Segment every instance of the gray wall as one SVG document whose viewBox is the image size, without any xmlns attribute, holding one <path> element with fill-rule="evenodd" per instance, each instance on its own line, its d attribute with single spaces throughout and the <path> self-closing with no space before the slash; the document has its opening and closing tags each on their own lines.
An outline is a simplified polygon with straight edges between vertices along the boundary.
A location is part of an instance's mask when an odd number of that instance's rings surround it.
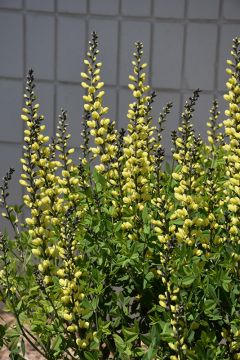
<svg viewBox="0 0 240 360">
<path fill-rule="evenodd" d="M 194 121 L 198 132 L 204 134 L 206 121 L 213 97 L 220 97 L 220 109 L 224 106 L 222 99 L 226 78 L 224 69 L 232 38 L 240 34 L 240 0 L 0 0 L 0 175 L 1 179 L 10 165 L 17 170 L 12 186 L 12 201 L 20 201 L 22 191 L 17 180 L 20 173 L 19 159 L 22 151 L 23 125 L 20 115 L 24 85 L 24 77 L 29 67 L 34 68 L 37 81 L 37 90 L 42 113 L 46 115 L 46 122 L 50 136 L 55 132 L 57 115 L 62 107 L 67 108 L 70 118 L 71 146 L 79 147 L 79 140 L 83 91 L 80 87 L 80 73 L 83 69 L 83 60 L 87 45 L 89 34 L 94 30 L 98 32 L 100 39 L 101 57 L 104 63 L 103 76 L 106 86 L 106 104 L 111 107 L 110 116 L 116 120 L 119 127 L 126 126 L 127 105 L 132 96 L 127 89 L 128 74 L 131 70 L 131 57 L 134 42 L 139 40 L 144 42 L 145 60 L 149 63 L 151 76 L 149 82 L 159 94 L 154 107 L 155 117 L 167 101 L 174 101 L 174 108 L 168 122 L 164 143 L 169 144 L 169 130 L 176 128 L 184 100 L 195 88 L 200 87 L 202 91 Z M 167 145 L 168 153 L 171 146 Z"/>
</svg>

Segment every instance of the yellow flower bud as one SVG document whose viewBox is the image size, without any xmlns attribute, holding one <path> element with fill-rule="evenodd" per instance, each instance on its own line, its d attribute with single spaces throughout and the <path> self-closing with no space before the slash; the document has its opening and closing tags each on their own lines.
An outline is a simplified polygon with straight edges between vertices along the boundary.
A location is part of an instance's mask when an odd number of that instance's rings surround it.
<svg viewBox="0 0 240 360">
<path fill-rule="evenodd" d="M 82 72 L 81 73 L 81 77 L 85 79 L 88 79 L 88 75 L 86 73 Z"/>
<path fill-rule="evenodd" d="M 95 143 L 98 145 L 100 145 L 104 143 L 104 140 L 100 137 L 96 137 L 95 139 Z"/>
<path fill-rule="evenodd" d="M 89 121 L 91 120 L 87 121 L 87 123 L 88 127 L 93 128 L 97 127 L 96 126 L 96 122 L 94 121 Z"/>
<path fill-rule="evenodd" d="M 76 339 L 76 344 L 80 347 L 82 342 L 83 341 L 79 338 Z"/>
<path fill-rule="evenodd" d="M 236 213 L 238 209 L 237 205 L 232 204 L 228 204 L 228 210 L 235 213 L 235 211 Z"/>
<path fill-rule="evenodd" d="M 141 93 L 138 89 L 138 91 L 134 91 L 133 94 L 133 96 L 137 98 L 141 97 Z"/>
<path fill-rule="evenodd" d="M 104 86 L 104 82 L 99 82 L 96 87 L 96 89 L 100 89 Z"/>
<path fill-rule="evenodd" d="M 102 164 L 98 165 L 96 165 L 95 168 L 99 173 L 103 172 L 105 170 L 105 166 Z"/>
<path fill-rule="evenodd" d="M 27 182 L 25 180 L 21 179 L 19 181 L 20 185 L 24 186 L 28 186 Z"/>
<path fill-rule="evenodd" d="M 172 350 L 176 351 L 177 349 L 177 345 L 172 343 L 168 343 L 168 345 Z"/>
<path fill-rule="evenodd" d="M 39 257 L 41 254 L 41 249 L 39 248 L 34 248 L 36 249 L 32 249 L 32 254 L 35 256 Z"/>
<path fill-rule="evenodd" d="M 43 281 L 45 284 L 46 285 L 50 284 L 52 281 L 51 277 L 49 276 L 45 276 L 43 280 Z"/>
<path fill-rule="evenodd" d="M 129 222 L 124 222 L 121 224 L 121 228 L 125 230 L 127 230 L 132 229 L 133 225 Z"/>
<path fill-rule="evenodd" d="M 79 269 L 75 274 L 75 278 L 77 278 L 81 277 L 82 273 Z"/>
<path fill-rule="evenodd" d="M 131 84 L 128 84 L 129 89 L 133 91 L 135 90 L 135 85 Z"/>
<path fill-rule="evenodd" d="M 61 302 L 64 304 L 68 304 L 70 302 L 71 298 L 70 296 L 66 295 L 61 297 Z"/>
<path fill-rule="evenodd" d="M 39 149 L 39 144 L 35 142 L 36 143 L 33 143 L 31 147 L 33 151 L 34 149 L 35 151 Z"/>
<path fill-rule="evenodd" d="M 30 120 L 29 119 L 27 116 L 22 114 L 21 117 L 22 120 L 26 121 Z"/>
<path fill-rule="evenodd" d="M 25 221 L 27 225 L 34 225 L 35 223 L 35 219 L 33 218 L 26 218 Z"/>
<path fill-rule="evenodd" d="M 66 312 L 65 313 L 64 312 L 62 316 L 63 318 L 64 319 L 67 321 L 72 321 L 73 319 L 73 315 Z"/>
<path fill-rule="evenodd" d="M 72 332 L 78 331 L 77 330 L 77 326 L 73 324 L 67 327 L 67 331 Z"/>
<path fill-rule="evenodd" d="M 83 82 L 82 81 L 81 86 L 85 89 L 89 88 L 89 85 L 87 83 Z"/>
<path fill-rule="evenodd" d="M 36 246 L 40 246 L 43 242 L 44 241 L 40 238 L 36 238 L 32 240 L 32 244 Z"/>
<path fill-rule="evenodd" d="M 59 269 L 56 274 L 60 277 L 64 277 L 65 275 L 65 270 L 63 269 Z"/>
<path fill-rule="evenodd" d="M 98 109 L 101 105 L 102 104 L 98 101 L 96 101 L 93 106 L 95 108 L 93 109 Z"/>
<path fill-rule="evenodd" d="M 80 293 L 78 296 L 79 301 L 80 300 L 83 300 L 85 298 L 85 294 L 84 293 Z"/>
<path fill-rule="evenodd" d="M 100 116 L 97 111 L 93 111 L 92 114 L 92 118 L 96 120 L 99 119 Z"/>
<path fill-rule="evenodd" d="M 165 301 L 160 300 L 159 303 L 159 305 L 163 307 L 164 308 L 168 307 L 167 306 L 165 302 Z"/>
<path fill-rule="evenodd" d="M 82 341 L 80 346 L 83 350 L 84 349 L 87 347 L 87 342 L 86 341 Z"/>
<path fill-rule="evenodd" d="M 91 106 L 88 104 L 84 104 L 84 108 L 87 112 L 88 111 L 91 109 Z"/>
</svg>

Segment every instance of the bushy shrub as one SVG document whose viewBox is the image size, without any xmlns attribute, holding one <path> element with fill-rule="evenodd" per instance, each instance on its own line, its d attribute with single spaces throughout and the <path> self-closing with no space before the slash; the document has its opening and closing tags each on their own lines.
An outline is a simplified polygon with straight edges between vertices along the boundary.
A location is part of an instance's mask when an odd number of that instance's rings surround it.
<svg viewBox="0 0 240 360">
<path fill-rule="evenodd" d="M 227 83 L 228 92 L 224 97 L 228 104 L 223 123 L 218 123 L 219 114 L 217 100 L 213 102 L 208 125 L 208 143 L 195 134 L 191 121 L 199 93 L 197 89 L 185 104 L 178 130 L 172 132 L 172 165 L 167 164 L 164 159 L 164 150 L 161 143 L 164 124 L 173 104 L 167 103 L 154 127 L 151 114 L 152 104 L 156 95 L 146 84 L 145 65 L 142 61 L 143 47 L 139 41 L 134 52 L 133 71 L 129 84 L 134 100 L 129 106 L 127 131 L 116 129 L 116 124 L 107 117 L 108 108 L 104 106 L 104 93 L 100 75 L 102 64 L 97 61 L 98 51 L 97 35 L 93 33 L 86 59 L 86 72 L 82 73 L 82 86 L 85 90 L 82 140 L 80 140 L 81 156 L 76 164 L 72 159 L 73 150 L 68 145 L 67 112 L 61 110 L 56 137 L 50 141 L 45 134 L 44 116 L 39 115 L 39 105 L 36 101 L 34 78 L 32 69 L 28 74 L 22 119 L 26 122 L 24 152 L 21 160 L 23 171 L 20 182 L 27 191 L 22 200 L 31 213 L 22 223 L 19 219 L 23 206 L 8 205 L 8 190 L 13 170 L 7 173 L 1 187 L 1 201 L 7 211 L 2 215 L 11 222 L 15 236 L 1 235 L 1 298 L 5 305 L 5 310 L 13 313 L 16 319 L 15 327 L 0 326 L 1 344 L 10 348 L 13 359 L 24 359 L 24 341 L 28 341 L 47 359 L 157 359 L 184 360 L 240 359 L 240 120 L 240 38 L 234 39 L 227 71 L 230 77 Z M 20 334 L 24 339 L 21 350 L 17 345 Z"/>
</svg>

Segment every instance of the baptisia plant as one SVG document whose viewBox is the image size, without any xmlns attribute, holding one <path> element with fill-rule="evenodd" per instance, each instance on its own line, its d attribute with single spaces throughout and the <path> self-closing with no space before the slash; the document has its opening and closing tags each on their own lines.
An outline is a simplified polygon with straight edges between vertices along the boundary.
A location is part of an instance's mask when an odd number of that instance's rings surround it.
<svg viewBox="0 0 240 360">
<path fill-rule="evenodd" d="M 145 65 L 142 61 L 143 45 L 137 41 L 129 87 L 133 97 L 127 116 L 129 120 L 127 130 L 117 130 L 115 122 L 110 120 L 104 98 L 104 84 L 101 79 L 101 64 L 98 60 L 98 36 L 93 32 L 85 62 L 86 70 L 81 75 L 83 79 L 82 86 L 85 90 L 82 129 L 80 143 L 81 155 L 78 161 L 73 162 L 74 149 L 69 147 L 68 116 L 66 110 L 61 110 L 56 137 L 50 141 L 45 132 L 44 118 L 39 112 L 39 106 L 36 100 L 33 70 L 28 73 L 22 120 L 26 123 L 20 185 L 24 187 L 23 205 L 15 206 L 8 203 L 9 183 L 13 175 L 13 168 L 5 175 L 1 187 L 1 202 L 5 209 L 3 216 L 10 221 L 14 231 L 13 237 L 1 234 L 1 297 L 5 310 L 13 314 L 16 321 L 11 325 L 0 325 L 1 343 L 9 348 L 13 359 L 25 359 L 25 342 L 29 342 L 45 359 L 120 359 L 221 360 L 240 359 L 240 170 L 240 38 L 234 38 L 228 70 L 227 93 L 224 97 L 228 104 L 223 123 L 219 123 L 218 102 L 214 100 L 207 125 L 208 140 L 206 144 L 195 132 L 191 122 L 200 90 L 195 91 L 185 104 L 178 129 L 172 132 L 172 165 L 166 164 L 161 140 L 165 121 L 173 105 L 168 102 L 156 122 L 151 116 L 152 105 L 156 96 L 146 83 Z M 21 223 L 19 216 L 24 208 L 30 213 Z"/>
</svg>

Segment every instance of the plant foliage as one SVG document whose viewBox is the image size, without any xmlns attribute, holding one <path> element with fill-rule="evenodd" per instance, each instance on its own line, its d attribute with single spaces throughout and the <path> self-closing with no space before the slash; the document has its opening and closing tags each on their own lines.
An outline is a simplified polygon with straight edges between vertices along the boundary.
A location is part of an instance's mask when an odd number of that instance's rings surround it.
<svg viewBox="0 0 240 360">
<path fill-rule="evenodd" d="M 145 65 L 142 61 L 143 45 L 137 41 L 133 62 L 133 74 L 129 76 L 133 102 L 129 105 L 127 130 L 117 130 L 115 122 L 108 118 L 108 109 L 104 104 L 104 85 L 100 76 L 102 64 L 98 60 L 98 36 L 93 32 L 85 62 L 86 68 L 81 85 L 85 89 L 80 159 L 74 162 L 72 156 L 75 150 L 69 147 L 68 118 L 66 110 L 61 110 L 56 137 L 51 140 L 45 134 L 44 116 L 39 115 L 39 105 L 36 100 L 33 70 L 28 73 L 22 120 L 26 122 L 20 183 L 26 190 L 23 200 L 24 205 L 16 206 L 8 204 L 9 184 L 13 174 L 13 168 L 5 175 L 1 187 L 1 202 L 5 209 L 4 217 L 11 222 L 15 236 L 1 235 L 0 280 L 0 294 L 6 310 L 14 314 L 16 321 L 15 326 L 0 325 L 0 346 L 5 345 L 10 349 L 12 359 L 24 359 L 26 340 L 47 360 L 62 359 L 134 359 L 207 360 L 240 359 L 240 91 L 240 38 L 234 38 L 228 70 L 227 93 L 224 97 L 228 104 L 223 123 L 218 122 L 219 114 L 217 100 L 213 102 L 207 130 L 208 138 L 207 144 L 195 132 L 191 122 L 194 115 L 194 108 L 199 96 L 199 90 L 195 91 L 185 104 L 177 131 L 172 131 L 172 165 L 165 164 L 164 150 L 161 143 L 165 120 L 172 107 L 171 103 L 166 104 L 155 125 L 151 113 L 153 102 L 156 96 L 146 83 Z M 21 222 L 21 212 L 27 208 L 30 215 Z"/>
</svg>

